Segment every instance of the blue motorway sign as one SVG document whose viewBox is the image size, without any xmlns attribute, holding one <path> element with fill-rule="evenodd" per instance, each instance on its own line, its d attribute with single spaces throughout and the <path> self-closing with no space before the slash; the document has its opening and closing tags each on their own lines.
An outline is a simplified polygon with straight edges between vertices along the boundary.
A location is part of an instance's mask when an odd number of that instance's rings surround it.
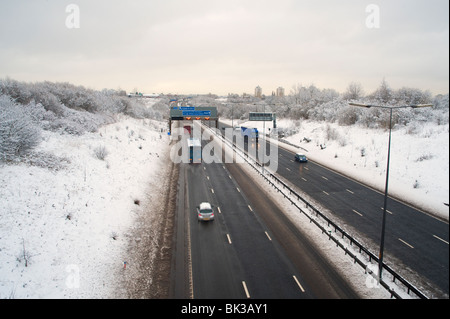
<svg viewBox="0 0 450 319">
<path fill-rule="evenodd" d="M 217 108 L 215 107 L 200 107 L 174 106 L 176 107 L 171 107 L 170 112 L 170 118 L 173 120 L 180 120 L 184 118 L 182 117 L 208 117 L 211 119 L 216 120 L 217 118 Z"/>
<path fill-rule="evenodd" d="M 211 111 L 187 111 L 183 110 L 182 112 L 183 116 L 211 116 Z"/>
</svg>

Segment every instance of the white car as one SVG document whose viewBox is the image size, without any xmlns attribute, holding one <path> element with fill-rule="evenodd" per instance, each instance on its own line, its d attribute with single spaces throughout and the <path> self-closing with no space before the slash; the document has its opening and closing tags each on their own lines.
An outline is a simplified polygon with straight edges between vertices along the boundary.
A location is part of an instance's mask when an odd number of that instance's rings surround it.
<svg viewBox="0 0 450 319">
<path fill-rule="evenodd" d="M 211 204 L 207 202 L 203 202 L 198 206 L 197 207 L 197 211 L 198 221 L 210 221 L 214 220 L 214 213 L 213 208 Z"/>
</svg>

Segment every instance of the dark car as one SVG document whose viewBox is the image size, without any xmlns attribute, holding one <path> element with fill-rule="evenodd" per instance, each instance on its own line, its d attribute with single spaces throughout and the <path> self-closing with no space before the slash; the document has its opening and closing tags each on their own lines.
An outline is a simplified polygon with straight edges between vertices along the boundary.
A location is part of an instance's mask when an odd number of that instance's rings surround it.
<svg viewBox="0 0 450 319">
<path fill-rule="evenodd" d="M 295 161 L 302 163 L 304 163 L 308 162 L 307 157 L 305 155 L 297 153 L 295 156 Z"/>
</svg>

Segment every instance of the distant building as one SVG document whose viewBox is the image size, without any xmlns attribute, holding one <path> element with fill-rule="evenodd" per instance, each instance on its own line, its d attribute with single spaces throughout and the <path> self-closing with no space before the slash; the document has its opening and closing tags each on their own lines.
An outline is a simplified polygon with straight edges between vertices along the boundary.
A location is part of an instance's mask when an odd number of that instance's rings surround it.
<svg viewBox="0 0 450 319">
<path fill-rule="evenodd" d="M 284 97 L 285 95 L 285 91 L 283 87 L 278 87 L 276 91 L 276 96 L 279 97 Z"/>
<path fill-rule="evenodd" d="M 139 92 L 132 92 L 128 94 L 128 97 L 143 97 L 143 93 Z"/>
<path fill-rule="evenodd" d="M 143 94 L 143 97 L 146 98 L 159 98 L 160 96 L 160 94 L 154 93 L 150 94 Z"/>
<path fill-rule="evenodd" d="M 262 88 L 259 86 L 258 85 L 255 89 L 255 97 L 260 98 L 262 97 Z"/>
<path fill-rule="evenodd" d="M 146 98 L 159 98 L 160 96 L 160 94 L 153 93 L 151 94 L 146 94 L 139 92 L 132 92 L 127 95 L 129 97 Z"/>
</svg>

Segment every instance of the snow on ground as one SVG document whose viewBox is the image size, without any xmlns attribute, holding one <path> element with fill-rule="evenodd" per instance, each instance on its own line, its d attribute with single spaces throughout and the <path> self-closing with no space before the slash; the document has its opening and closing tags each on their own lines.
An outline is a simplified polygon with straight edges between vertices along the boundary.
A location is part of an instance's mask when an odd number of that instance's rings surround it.
<svg viewBox="0 0 450 319">
<path fill-rule="evenodd" d="M 107 298 L 113 295 L 115 287 L 114 279 L 123 268 L 126 260 L 126 252 L 128 231 L 137 215 L 145 204 L 146 196 L 158 182 L 158 171 L 164 163 L 159 156 L 169 149 L 165 123 L 148 120 L 139 120 L 123 117 L 116 123 L 101 127 L 97 133 L 87 133 L 82 136 L 64 135 L 43 131 L 43 141 L 36 151 L 52 154 L 68 161 L 67 167 L 57 170 L 24 164 L 12 165 L 0 165 L 0 272 L 0 298 Z M 102 146 L 108 152 L 103 161 L 96 155 Z"/>
<path fill-rule="evenodd" d="M 423 124 L 414 126 L 394 128 L 392 132 L 391 153 L 389 181 L 389 194 L 445 219 L 449 219 L 449 141 L 449 125 Z M 388 142 L 388 131 L 381 129 L 369 129 L 356 126 L 339 126 L 339 124 L 308 121 L 278 120 L 277 127 L 285 132 L 291 131 L 295 133 L 285 139 L 298 147 L 289 147 L 294 151 L 303 153 L 312 160 L 353 178 L 378 190 L 384 192 L 386 173 Z M 234 120 L 234 125 L 256 127 L 263 133 L 263 122 L 246 122 L 237 124 Z M 266 135 L 272 128 L 272 122 L 265 122 Z M 310 139 L 309 143 L 303 139 Z"/>
</svg>

